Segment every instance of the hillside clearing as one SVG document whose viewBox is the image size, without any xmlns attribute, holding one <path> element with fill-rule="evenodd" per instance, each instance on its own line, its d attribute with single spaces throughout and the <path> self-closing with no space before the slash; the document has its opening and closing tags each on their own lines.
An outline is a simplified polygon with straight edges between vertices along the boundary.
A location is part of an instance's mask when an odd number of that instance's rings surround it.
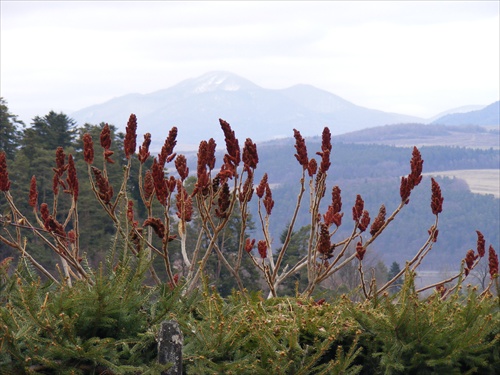
<svg viewBox="0 0 500 375">
<path fill-rule="evenodd" d="M 500 169 L 484 169 L 479 170 L 475 169 L 476 170 L 456 170 L 424 173 L 422 174 L 433 177 L 437 176 L 444 177 L 455 177 L 464 180 L 468 185 L 471 192 L 481 194 L 493 194 L 496 198 L 500 198 Z"/>
</svg>

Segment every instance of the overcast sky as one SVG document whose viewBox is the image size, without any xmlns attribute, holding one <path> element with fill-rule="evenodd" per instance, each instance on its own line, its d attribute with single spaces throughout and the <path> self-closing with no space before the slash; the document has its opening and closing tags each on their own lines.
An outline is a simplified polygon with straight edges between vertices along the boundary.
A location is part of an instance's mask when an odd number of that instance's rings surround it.
<svg viewBox="0 0 500 375">
<path fill-rule="evenodd" d="M 148 93 L 167 88 L 187 78 L 193 78 L 214 70 L 225 70 L 242 76 L 265 88 L 285 88 L 299 83 L 310 84 L 333 93 L 360 106 L 429 118 L 442 111 L 466 105 L 486 105 L 500 99 L 500 40 L 499 1 L 291 1 L 223 1 L 219 2 L 207 1 L 109 1 L 1 1 L 1 35 L 0 94 L 8 103 L 10 110 L 28 124 L 33 116 L 46 114 L 51 110 L 68 113 L 130 93 Z"/>
</svg>

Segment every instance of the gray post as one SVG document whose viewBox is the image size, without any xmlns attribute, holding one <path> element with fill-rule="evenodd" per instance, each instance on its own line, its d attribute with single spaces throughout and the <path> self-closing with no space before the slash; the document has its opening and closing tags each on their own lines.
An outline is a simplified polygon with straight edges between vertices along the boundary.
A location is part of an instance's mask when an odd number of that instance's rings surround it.
<svg viewBox="0 0 500 375">
<path fill-rule="evenodd" d="M 182 358 L 183 336 L 178 324 L 176 321 L 162 321 L 158 339 L 158 360 L 159 364 L 165 364 L 172 363 L 173 367 L 171 367 L 160 375 L 182 375 Z"/>
</svg>

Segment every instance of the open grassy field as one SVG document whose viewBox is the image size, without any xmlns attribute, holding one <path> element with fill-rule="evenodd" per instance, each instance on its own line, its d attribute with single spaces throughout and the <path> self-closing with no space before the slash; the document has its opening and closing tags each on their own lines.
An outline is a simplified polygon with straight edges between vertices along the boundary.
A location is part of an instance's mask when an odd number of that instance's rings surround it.
<svg viewBox="0 0 500 375">
<path fill-rule="evenodd" d="M 496 198 L 500 198 L 500 169 L 485 169 L 483 170 L 458 170 L 434 172 L 424 173 L 424 175 L 431 176 L 438 176 L 455 177 L 464 180 L 468 185 L 471 191 L 471 192 L 481 194 L 493 194 Z"/>
</svg>

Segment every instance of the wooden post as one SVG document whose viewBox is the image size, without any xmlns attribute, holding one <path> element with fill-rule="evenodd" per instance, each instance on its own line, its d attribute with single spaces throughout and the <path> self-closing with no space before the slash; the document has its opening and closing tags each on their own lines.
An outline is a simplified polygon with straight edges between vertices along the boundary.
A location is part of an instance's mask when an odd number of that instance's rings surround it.
<svg viewBox="0 0 500 375">
<path fill-rule="evenodd" d="M 182 375 L 182 358 L 183 336 L 177 321 L 164 321 L 161 325 L 158 340 L 158 362 L 161 364 L 173 363 L 172 367 L 162 373 L 161 375 Z"/>
</svg>

